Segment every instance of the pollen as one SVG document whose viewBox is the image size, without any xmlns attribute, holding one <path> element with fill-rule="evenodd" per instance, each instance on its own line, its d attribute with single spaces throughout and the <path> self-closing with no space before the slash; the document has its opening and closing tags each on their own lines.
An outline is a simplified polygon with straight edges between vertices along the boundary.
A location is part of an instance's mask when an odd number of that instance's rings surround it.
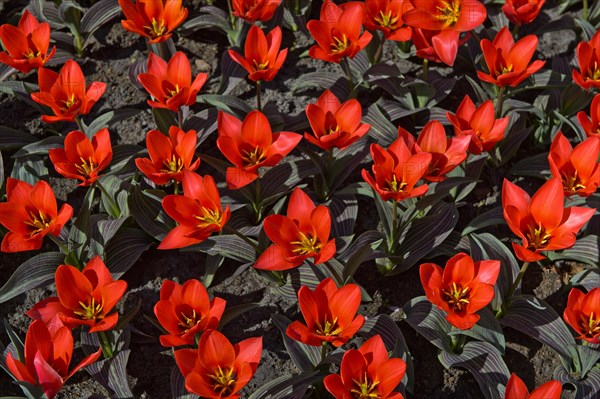
<svg viewBox="0 0 600 399">
<path fill-rule="evenodd" d="M 318 253 L 323 246 L 323 244 L 319 241 L 317 237 L 309 234 L 305 235 L 304 233 L 300 232 L 299 240 L 290 242 L 293 245 L 297 247 L 291 251 L 298 255 L 307 255 L 311 254 Z"/>
<path fill-rule="evenodd" d="M 441 5 L 435 7 L 440 12 L 434 17 L 439 20 L 444 21 L 446 26 L 453 26 L 458 20 L 460 16 L 461 8 L 461 2 L 458 0 L 442 1 L 444 0 L 440 1 Z"/>
<path fill-rule="evenodd" d="M 269 64 L 270 64 L 269 60 L 263 61 L 265 62 L 260 62 L 255 59 L 254 61 L 253 59 L 254 67 L 254 71 L 261 71 L 266 70 L 269 68 Z"/>
<path fill-rule="evenodd" d="M 399 26 L 397 24 L 399 20 L 399 16 L 395 14 L 392 14 L 392 11 L 387 11 L 389 12 L 385 13 L 381 10 L 380 15 L 374 18 L 374 19 L 381 27 L 390 29 L 391 30 L 395 29 Z"/>
<path fill-rule="evenodd" d="M 186 332 L 190 329 L 197 325 L 202 319 L 202 317 L 198 317 L 198 315 L 195 310 L 193 308 L 191 314 L 187 315 L 183 312 L 179 313 L 181 314 L 181 318 L 179 318 L 179 323 L 177 324 L 184 328 L 185 333 Z"/>
<path fill-rule="evenodd" d="M 534 250 L 540 249 L 544 247 L 548 244 L 550 237 L 551 239 L 551 234 L 547 233 L 542 225 L 534 226 L 530 225 L 528 228 L 529 232 L 525 235 L 529 243 L 528 249 Z"/>
<path fill-rule="evenodd" d="M 326 319 L 321 323 L 316 321 L 316 325 L 315 334 L 323 336 L 337 336 L 342 332 L 342 328 L 338 326 L 338 318 L 336 317 L 332 322 Z"/>
<path fill-rule="evenodd" d="M 362 380 L 357 380 L 353 379 L 354 386 L 351 390 L 352 397 L 356 399 L 377 399 L 382 398 L 378 390 L 378 386 L 381 382 L 377 380 L 370 380 L 365 372 L 365 374 Z"/>
<path fill-rule="evenodd" d="M 450 306 L 455 312 L 461 312 L 466 305 L 470 303 L 469 292 L 469 287 L 464 287 L 464 288 L 460 285 L 452 281 L 452 285 L 442 292 L 442 296 Z"/>
<path fill-rule="evenodd" d="M 222 213 L 218 210 L 213 210 L 203 207 L 201 208 L 203 214 L 193 216 L 199 221 L 197 225 L 198 228 L 203 228 L 209 225 L 220 225 L 222 220 Z"/>
<path fill-rule="evenodd" d="M 262 149 L 258 146 L 257 146 L 251 151 L 249 151 L 243 150 L 242 159 L 246 161 L 247 163 L 246 167 L 247 166 L 253 166 L 259 164 L 265 160 L 266 156 L 264 150 Z"/>
<path fill-rule="evenodd" d="M 583 314 L 580 315 L 580 325 L 582 329 L 582 335 L 586 338 L 595 338 L 600 337 L 600 318 L 596 317 L 595 313 L 592 311 L 589 317 Z"/>
<path fill-rule="evenodd" d="M 32 212 L 29 212 L 29 217 L 30 215 L 29 221 L 24 221 L 25 224 L 34 228 L 29 234 L 31 238 L 36 234 L 37 234 L 46 229 L 50 226 L 52 219 L 48 216 L 44 214 L 41 210 L 39 210 L 37 215 Z"/>
<path fill-rule="evenodd" d="M 342 53 L 348 48 L 349 44 L 347 36 L 343 33 L 341 39 L 336 36 L 333 36 L 333 40 L 331 43 L 331 51 L 333 54 L 337 54 Z"/>
<path fill-rule="evenodd" d="M 81 164 L 75 166 L 77 170 L 80 174 L 84 176 L 89 177 L 91 176 L 91 174 L 96 167 L 95 163 L 94 162 L 90 156 L 87 161 L 81 157 L 80 158 Z"/>
<path fill-rule="evenodd" d="M 390 190 L 390 191 L 397 192 L 403 192 L 404 188 L 408 185 L 404 182 L 398 182 L 397 178 L 395 174 L 392 175 L 392 180 L 387 180 L 386 178 L 386 182 Z"/>
<path fill-rule="evenodd" d="M 182 171 L 183 169 L 183 160 L 175 155 L 172 155 L 172 157 L 163 161 L 163 165 L 166 167 L 160 170 L 161 172 L 170 173 L 178 173 Z"/>
<path fill-rule="evenodd" d="M 80 307 L 81 305 L 82 310 L 73 312 L 84 320 L 96 320 L 104 318 L 101 314 L 102 313 L 103 305 L 102 303 L 96 303 L 94 298 L 92 297 L 89 305 L 86 305 L 83 301 L 79 301 Z"/>
<path fill-rule="evenodd" d="M 217 369 L 214 374 L 208 374 L 209 379 L 213 381 L 213 390 L 221 396 L 219 397 L 227 397 L 232 393 L 235 386 L 236 380 L 236 376 L 234 372 L 233 368 L 226 368 L 224 371 L 222 367 L 217 365 Z"/>
<path fill-rule="evenodd" d="M 157 38 L 163 35 L 165 32 L 167 28 L 164 19 L 161 19 L 157 21 L 154 17 L 153 19 L 152 17 L 151 26 L 144 26 L 144 27 L 152 38 Z"/>
</svg>

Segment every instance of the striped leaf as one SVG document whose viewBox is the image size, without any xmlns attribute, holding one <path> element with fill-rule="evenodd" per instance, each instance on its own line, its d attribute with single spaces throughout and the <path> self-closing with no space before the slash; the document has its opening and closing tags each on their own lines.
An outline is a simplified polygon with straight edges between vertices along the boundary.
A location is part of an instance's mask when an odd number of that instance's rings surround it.
<svg viewBox="0 0 600 399">
<path fill-rule="evenodd" d="M 321 347 L 310 346 L 298 341 L 294 340 L 287 336 L 286 331 L 287 327 L 293 322 L 281 314 L 272 314 L 271 319 L 273 323 L 280 331 L 288 354 L 289 354 L 291 359 L 298 369 L 304 372 L 310 372 L 321 362 Z"/>
<path fill-rule="evenodd" d="M 388 146 L 398 138 L 397 127 L 390 122 L 388 117 L 384 114 L 376 102 L 368 108 L 367 113 L 363 118 L 363 121 L 371 125 L 371 128 L 367 134 L 374 139 L 376 143 L 384 147 Z"/>
<path fill-rule="evenodd" d="M 5 174 L 4 170 L 4 166 L 3 157 L 1 151 L 0 152 L 0 186 L 1 188 L 4 184 Z"/>
<path fill-rule="evenodd" d="M 0 149 L 6 150 L 11 149 L 19 148 L 37 141 L 37 138 L 29 133 L 20 131 L 9 127 L 4 126 L 0 126 Z"/>
<path fill-rule="evenodd" d="M 580 286 L 584 287 L 588 291 L 594 288 L 600 287 L 600 269 L 589 269 L 578 273 L 570 279 L 569 284 L 571 286 Z"/>
<path fill-rule="evenodd" d="M 128 382 L 128 374 L 126 368 L 130 352 L 127 348 L 126 350 L 120 351 L 114 356 L 108 359 L 100 360 L 90 365 L 86 369 L 90 375 L 111 393 L 111 398 L 118 399 L 126 399 L 134 397 Z"/>
<path fill-rule="evenodd" d="M 283 162 L 269 169 L 261 178 L 261 193 L 263 197 L 263 204 L 270 204 L 276 201 L 283 195 L 291 192 L 293 188 L 297 186 L 304 178 L 318 173 L 318 169 L 311 160 L 305 159 L 292 160 L 294 161 Z"/>
<path fill-rule="evenodd" d="M 21 180 L 33 185 L 40 180 L 48 180 L 49 171 L 45 163 L 45 159 L 41 156 L 29 156 L 27 157 L 22 157 L 15 159 L 10 176 L 15 179 Z"/>
<path fill-rule="evenodd" d="M 104 24 L 116 17 L 121 13 L 121 10 L 117 0 L 100 0 L 91 6 L 85 13 L 81 19 L 81 32 L 86 33 L 88 37 Z"/>
<path fill-rule="evenodd" d="M 131 212 L 138 225 L 147 233 L 159 241 L 161 241 L 168 232 L 175 227 L 175 223 L 163 210 L 161 201 L 165 194 L 161 191 L 155 190 L 143 190 L 138 186 L 134 186 L 128 201 Z"/>
<path fill-rule="evenodd" d="M 465 330 L 454 329 L 449 333 L 452 335 L 465 335 L 493 345 L 502 355 L 504 355 L 505 347 L 505 338 L 500 324 L 491 310 L 487 308 L 484 308 L 476 313 L 481 317 L 478 321 L 471 329 Z"/>
<path fill-rule="evenodd" d="M 252 109 L 248 103 L 235 96 L 229 95 L 207 94 L 202 94 L 197 97 L 197 103 L 210 105 L 220 110 L 236 116 L 238 118 L 244 118 Z"/>
<path fill-rule="evenodd" d="M 120 121 L 127 119 L 136 115 L 142 111 L 138 109 L 128 108 L 120 108 L 122 109 L 112 110 L 107 112 L 99 116 L 92 121 L 87 127 L 85 132 L 87 136 L 91 139 L 94 135 L 98 131 L 103 128 L 107 128 Z"/>
<path fill-rule="evenodd" d="M 331 233 L 333 237 L 338 237 L 349 236 L 353 234 L 355 224 L 358 214 L 358 202 L 355 196 L 351 195 L 335 195 L 325 204 L 328 206 L 331 217 L 332 218 Z"/>
<path fill-rule="evenodd" d="M 546 179 L 547 176 L 551 175 L 548 160 L 548 153 L 543 153 L 528 157 L 520 160 L 511 168 L 509 173 L 512 175 L 521 176 L 529 176 L 533 177 Z"/>
<path fill-rule="evenodd" d="M 405 321 L 421 335 L 434 345 L 443 351 L 451 351 L 452 345 L 449 333 L 452 329 L 452 327 L 445 318 L 444 312 L 436 307 L 424 296 L 420 296 L 412 299 L 402 307 L 406 316 Z"/>
<path fill-rule="evenodd" d="M 576 389 L 575 399 L 597 399 L 600 391 L 600 369 L 594 368 L 590 371 L 584 379 L 579 379 L 570 375 L 564 366 L 560 365 L 554 372 L 554 378 L 563 384 L 567 384 L 570 385 Z"/>
<path fill-rule="evenodd" d="M 64 263 L 65 255 L 59 252 L 47 252 L 35 256 L 21 264 L 15 271 L 4 285 L 0 289 L 0 303 L 5 302 L 19 295 L 35 288 L 47 286 L 54 281 L 54 274 L 58 266 Z"/>
<path fill-rule="evenodd" d="M 170 380 L 172 396 L 173 399 L 196 399 L 200 397 L 190 393 L 185 389 L 185 379 L 181 373 L 177 365 L 176 365 L 171 368 Z"/>
<path fill-rule="evenodd" d="M 303 286 L 307 286 L 313 291 L 319 283 L 328 277 L 320 267 L 327 267 L 323 265 L 315 266 L 311 266 L 307 263 L 305 263 L 297 268 L 292 269 L 287 273 L 286 284 L 282 286 L 275 287 L 274 290 L 280 295 L 290 300 L 295 301 L 297 300 L 297 291 Z"/>
<path fill-rule="evenodd" d="M 199 251 L 204 252 L 210 255 L 217 255 L 243 262 L 254 262 L 257 256 L 256 251 L 251 245 L 237 236 L 224 234 L 225 235 L 220 235 L 212 236 L 200 243 L 183 248 L 184 251 Z"/>
<path fill-rule="evenodd" d="M 485 212 L 479 215 L 470 221 L 468 225 L 462 230 L 462 235 L 466 235 L 486 227 L 506 224 L 502 207 L 496 207 Z"/>
<path fill-rule="evenodd" d="M 310 385 L 320 381 L 324 378 L 325 375 L 317 371 L 312 372 L 305 372 L 298 374 L 289 374 L 273 379 L 261 386 L 252 394 L 247 399 L 302 399 Z"/>
<path fill-rule="evenodd" d="M 547 255 L 549 259 L 553 261 L 558 260 L 573 260 L 585 263 L 597 267 L 600 263 L 600 254 L 599 250 L 600 242 L 600 236 L 594 235 L 589 235 L 577 240 L 573 247 L 560 252 L 548 252 Z"/>
<path fill-rule="evenodd" d="M 143 231 L 137 228 L 126 227 L 121 229 L 113 236 L 105 249 L 106 257 L 105 262 L 112 275 L 116 278 L 120 277 L 132 267 L 140 257 L 150 246 L 152 242 L 149 236 Z"/>
</svg>

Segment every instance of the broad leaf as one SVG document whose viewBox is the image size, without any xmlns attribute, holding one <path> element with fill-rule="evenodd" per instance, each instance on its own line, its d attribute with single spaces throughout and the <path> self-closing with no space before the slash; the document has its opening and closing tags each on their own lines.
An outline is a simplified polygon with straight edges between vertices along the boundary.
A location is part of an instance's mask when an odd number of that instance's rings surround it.
<svg viewBox="0 0 600 399">
<path fill-rule="evenodd" d="M 286 331 L 287 327 L 293 322 L 284 316 L 279 314 L 272 314 L 271 319 L 280 332 L 288 354 L 295 365 L 303 372 L 310 372 L 321 362 L 321 347 L 310 346 L 298 341 L 294 340 L 287 336 Z"/>
<path fill-rule="evenodd" d="M 35 288 L 42 287 L 48 285 L 54 281 L 54 274 L 59 265 L 63 264 L 65 255 L 59 252 L 49 252 L 36 255 L 19 266 L 4 285 L 0 289 L 0 303 L 5 302 L 19 295 Z"/>
</svg>

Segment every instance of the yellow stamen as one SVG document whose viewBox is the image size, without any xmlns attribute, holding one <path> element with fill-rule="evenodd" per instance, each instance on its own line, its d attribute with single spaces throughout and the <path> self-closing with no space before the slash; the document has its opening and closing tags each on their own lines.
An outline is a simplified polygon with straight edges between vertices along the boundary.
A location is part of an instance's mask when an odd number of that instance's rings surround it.
<svg viewBox="0 0 600 399">
<path fill-rule="evenodd" d="M 94 297 L 91 298 L 91 302 L 88 306 L 84 302 L 80 301 L 79 302 L 83 310 L 74 312 L 75 314 L 80 316 L 84 320 L 96 320 L 104 318 L 101 314 L 103 307 L 103 303 L 96 304 Z"/>
<path fill-rule="evenodd" d="M 331 49 L 330 51 L 335 54 L 344 52 L 347 48 L 349 44 L 348 39 L 345 34 L 343 34 L 341 39 L 335 36 L 333 38 L 333 42 L 331 42 Z"/>
<path fill-rule="evenodd" d="M 178 173 L 182 171 L 184 166 L 183 163 L 182 159 L 174 155 L 169 159 L 167 159 L 163 161 L 165 168 L 159 170 L 162 172 L 169 173 Z"/>
<path fill-rule="evenodd" d="M 195 215 L 194 217 L 200 221 L 197 225 L 198 228 L 202 228 L 212 224 L 220 225 L 222 220 L 222 213 L 218 210 L 213 210 L 203 207 L 202 208 L 203 215 Z"/>
<path fill-rule="evenodd" d="M 196 309 L 192 309 L 192 314 L 188 317 L 185 313 L 181 312 L 182 317 L 179 321 L 178 325 L 182 326 L 186 332 L 190 329 L 197 325 L 202 319 L 202 317 L 199 318 L 195 310 Z"/>
<path fill-rule="evenodd" d="M 269 65 L 269 60 L 264 61 L 263 63 L 259 63 L 257 60 L 253 60 L 254 66 L 254 71 L 260 71 L 268 69 Z"/>
<path fill-rule="evenodd" d="M 258 164 L 262 162 L 266 159 L 266 156 L 263 150 L 257 146 L 251 152 L 243 150 L 242 159 L 244 160 L 248 163 L 247 166 L 253 166 Z"/>
<path fill-rule="evenodd" d="M 453 281 L 451 286 L 449 289 L 443 290 L 442 295 L 444 298 L 455 312 L 461 312 L 465 306 L 470 303 L 469 294 L 469 287 L 464 288 Z"/>
<path fill-rule="evenodd" d="M 355 384 L 356 388 L 352 388 L 350 392 L 351 392 L 353 398 L 360 399 L 377 399 L 381 397 L 378 391 L 377 387 L 381 382 L 377 380 L 370 382 L 366 372 L 362 380 L 363 381 L 353 379 L 353 383 Z"/>
<path fill-rule="evenodd" d="M 451 26 L 455 24 L 458 20 L 460 15 L 461 9 L 461 5 L 459 0 L 452 0 L 448 1 L 441 1 L 442 6 L 436 6 L 439 13 L 434 17 L 439 20 L 444 21 L 446 26 Z"/>
<path fill-rule="evenodd" d="M 77 170 L 81 175 L 89 177 L 94 169 L 97 167 L 91 157 L 86 161 L 81 156 L 80 159 L 82 163 L 79 165 L 75 165 Z"/>
<path fill-rule="evenodd" d="M 162 19 L 161 18 L 158 22 L 155 18 L 152 18 L 151 26 L 144 26 L 144 27 L 152 38 L 157 38 L 163 35 L 165 32 L 167 28 L 164 20 Z"/>
<path fill-rule="evenodd" d="M 318 253 L 323 246 L 323 243 L 320 242 L 316 236 L 306 235 L 299 231 L 300 236 L 298 241 L 293 241 L 290 243 L 298 248 L 291 250 L 295 253 L 299 255 L 307 255 L 315 253 Z"/>
<path fill-rule="evenodd" d="M 529 243 L 528 245 L 528 249 L 535 250 L 540 249 L 544 247 L 548 244 L 549 239 L 551 238 L 551 234 L 546 233 L 545 228 L 541 225 L 535 227 L 530 225 L 528 228 L 529 232 L 525 235 Z"/>
<path fill-rule="evenodd" d="M 390 191 L 397 192 L 403 192 L 404 188 L 408 185 L 404 182 L 398 182 L 398 181 L 395 174 L 392 175 L 392 180 L 386 180 L 387 183 L 390 190 Z"/>
<path fill-rule="evenodd" d="M 585 190 L 586 187 L 581 180 L 578 175 L 576 170 L 572 176 L 568 176 L 564 173 L 565 172 L 561 173 L 564 190 L 574 195 L 578 190 Z"/>
<path fill-rule="evenodd" d="M 228 368 L 224 371 L 219 365 L 215 373 L 216 374 L 209 374 L 208 377 L 214 381 L 213 389 L 217 393 L 222 397 L 229 396 L 233 391 L 236 381 L 236 376 L 232 368 Z"/>
<path fill-rule="evenodd" d="M 600 336 L 600 318 L 596 318 L 594 312 L 591 312 L 589 318 L 581 313 L 580 318 L 580 325 L 584 333 L 582 334 L 587 338 L 595 338 Z"/>
<path fill-rule="evenodd" d="M 49 227 L 52 220 L 49 216 L 45 215 L 41 210 L 38 210 L 38 215 L 36 215 L 32 212 L 28 212 L 30 217 L 29 221 L 24 221 L 25 224 L 30 226 L 34 228 L 34 230 L 30 232 L 30 238 L 37 234 Z"/>
<path fill-rule="evenodd" d="M 586 80 L 591 80 L 596 81 L 600 80 L 600 69 L 597 61 L 594 62 L 594 67 L 588 70 L 588 76 Z"/>
<path fill-rule="evenodd" d="M 373 19 L 382 27 L 392 30 L 398 28 L 397 23 L 399 19 L 398 15 L 392 15 L 392 11 L 391 10 L 384 14 L 384 13 L 381 9 L 380 13 L 381 14 Z"/>
<path fill-rule="evenodd" d="M 319 322 L 316 322 L 316 326 L 315 333 L 322 336 L 336 336 L 340 334 L 342 330 L 342 328 L 338 326 L 337 322 L 338 318 L 336 317 L 333 321 L 329 321 L 325 318 L 324 325 Z"/>
</svg>

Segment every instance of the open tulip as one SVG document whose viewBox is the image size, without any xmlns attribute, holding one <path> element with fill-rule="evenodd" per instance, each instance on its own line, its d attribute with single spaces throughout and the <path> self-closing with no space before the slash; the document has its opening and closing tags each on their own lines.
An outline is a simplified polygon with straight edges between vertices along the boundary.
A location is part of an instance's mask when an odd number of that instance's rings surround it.
<svg viewBox="0 0 600 399">
<path fill-rule="evenodd" d="M 270 167 L 276 165 L 289 153 L 294 149 L 301 139 L 301 135 L 291 132 L 279 132 L 273 133 L 268 120 L 262 112 L 256 110 L 249 113 L 243 122 L 233 116 L 223 112 L 218 113 L 218 133 L 217 146 L 223 154 L 234 166 L 227 168 L 226 175 L 227 183 L 230 189 L 239 189 L 251 183 L 259 177 L 258 171 L 259 167 Z"/>
<path fill-rule="evenodd" d="M 37 19 L 28 10 L 24 10 L 17 27 L 7 24 L 0 26 L 0 39 L 7 51 L 0 52 L 0 62 L 8 65 L 24 73 L 28 73 L 33 69 L 41 68 L 50 59 L 54 56 L 56 49 L 54 46 L 48 54 L 48 50 L 50 43 L 50 25 L 46 22 L 39 23 Z"/>
<path fill-rule="evenodd" d="M 363 398 L 384 399 L 403 399 L 402 394 L 393 390 L 400 384 L 406 370 L 406 363 L 400 358 L 390 358 L 380 335 L 375 335 L 364 342 L 358 350 L 352 349 L 345 352 L 341 362 L 339 374 L 330 374 L 324 378 L 325 388 L 337 399 Z"/>
<path fill-rule="evenodd" d="M 502 87 L 508 86 L 515 87 L 531 75 L 535 73 L 545 65 L 545 61 L 537 60 L 531 63 L 530 62 L 537 48 L 538 42 L 538 38 L 534 35 L 529 35 L 524 37 L 515 43 L 514 39 L 507 27 L 503 27 L 498 33 L 492 42 L 487 39 L 481 40 L 480 44 L 490 74 L 486 74 L 481 71 L 476 71 L 480 80 Z"/>
<path fill-rule="evenodd" d="M 191 130 L 186 132 L 176 126 L 169 127 L 169 138 L 157 130 L 152 130 L 148 132 L 146 139 L 146 145 L 150 158 L 137 158 L 135 161 L 137 166 L 146 177 L 158 185 L 166 185 L 171 179 L 177 182 L 182 181 L 184 171 L 195 171 L 200 165 L 200 158 L 194 158 L 197 140 L 197 134 L 195 130 Z"/>
<path fill-rule="evenodd" d="M 590 110 L 590 117 L 583 111 L 578 112 L 577 117 L 580 124 L 588 137 L 595 136 L 600 138 L 600 94 L 597 94 L 593 99 L 591 103 Z"/>
<path fill-rule="evenodd" d="M 505 179 L 503 184 L 502 203 L 505 218 L 509 227 L 522 241 L 522 245 L 513 244 L 513 248 L 518 258 L 525 262 L 537 261 L 545 258 L 539 251 L 551 251 L 569 248 L 575 244 L 577 231 L 594 215 L 595 209 L 580 207 L 574 207 L 564 208 L 564 192 L 562 180 L 558 178 L 553 178 L 548 181 L 536 192 L 532 198 L 522 189 Z"/>
<path fill-rule="evenodd" d="M 256 269 L 273 270 L 286 270 L 300 266 L 306 259 L 313 258 L 314 265 L 326 262 L 334 256 L 336 251 L 335 239 L 330 239 L 331 219 L 329 209 L 323 205 L 315 206 L 311 199 L 298 187 L 293 191 L 288 204 L 287 216 L 279 215 L 270 215 L 266 217 L 263 226 L 265 232 L 274 244 L 267 248 L 259 257 L 254 265 Z"/>
<path fill-rule="evenodd" d="M 43 115 L 41 120 L 47 123 L 54 123 L 60 121 L 75 121 L 76 116 L 88 114 L 93 106 L 105 92 L 106 84 L 101 82 L 93 82 L 86 91 L 86 84 L 85 77 L 79 65 L 74 60 L 68 60 L 64 65 L 59 74 L 46 68 L 40 68 L 38 72 L 39 91 L 31 94 L 32 99 L 38 103 L 50 107 L 54 113 L 54 116 L 48 115 Z"/>
<path fill-rule="evenodd" d="M 175 360 L 185 380 L 185 386 L 188 391 L 204 398 L 213 399 L 222 399 L 227 398 L 236 399 L 241 396 L 238 392 L 251 380 L 259 364 L 262 352 L 262 337 L 250 338 L 233 345 L 223 334 L 215 330 L 209 330 L 202 334 L 198 344 L 198 349 L 183 349 L 175 351 Z"/>
<path fill-rule="evenodd" d="M 506 386 L 504 399 L 560 399 L 562 392 L 562 384 L 558 381 L 553 380 L 545 383 L 530 393 L 524 383 L 516 374 L 512 373 Z"/>
<path fill-rule="evenodd" d="M 383 34 L 384 39 L 402 42 L 410 40 L 411 36 L 411 27 L 404 25 L 403 14 L 408 0 L 366 0 L 364 4 L 364 18 L 363 22 L 366 29 L 373 31 L 380 30 Z"/>
<path fill-rule="evenodd" d="M 187 8 L 182 7 L 182 0 L 136 0 L 135 3 L 131 0 L 119 0 L 119 4 L 126 19 L 121 21 L 123 28 L 129 31 L 140 35 L 147 38 L 149 43 L 157 43 L 165 41 L 171 37 L 173 31 L 187 18 L 188 12 Z"/>
<path fill-rule="evenodd" d="M 218 297 L 210 300 L 207 290 L 199 280 L 191 279 L 181 285 L 169 280 L 163 282 L 160 292 L 160 299 L 154 307 L 154 312 L 158 320 L 168 333 L 160 336 L 161 345 L 168 347 L 195 344 L 195 339 L 198 334 L 209 329 L 216 329 L 225 309 L 226 301 Z"/>
<path fill-rule="evenodd" d="M 372 40 L 372 34 L 368 32 L 361 33 L 363 17 L 363 6 L 357 2 L 350 2 L 339 5 L 334 4 L 332 0 L 325 0 L 322 5 L 319 20 L 312 20 L 307 23 L 307 28 L 317 43 L 309 49 L 309 55 L 313 58 L 323 60 L 329 62 L 339 63 L 344 57 L 352 58 Z"/>
<path fill-rule="evenodd" d="M 346 148 L 365 135 L 370 130 L 370 125 L 361 123 L 362 108 L 359 102 L 355 99 L 351 99 L 341 104 L 337 97 L 329 90 L 326 90 L 319 98 L 315 104 L 309 104 L 306 109 L 306 114 L 312 129 L 314 136 L 307 133 L 304 134 L 304 138 L 311 143 L 325 150 L 329 150 L 335 147 L 341 149 Z"/>
<path fill-rule="evenodd" d="M 110 313 L 124 294 L 127 288 L 127 283 L 122 280 L 114 280 L 110 272 L 100 257 L 96 256 L 86 264 L 82 271 L 73 266 L 67 265 L 60 265 L 55 272 L 55 278 L 57 297 L 50 297 L 39 302 L 25 314 L 36 320 L 41 320 L 47 323 L 57 314 L 62 323 L 71 329 L 83 325 L 90 327 L 90 332 L 106 331 L 114 328 L 118 320 L 118 312 Z"/>
<path fill-rule="evenodd" d="M 85 358 L 69 372 L 69 368 L 73 353 L 74 343 L 71 330 L 55 318 L 49 324 L 36 320 L 31 323 L 27 331 L 24 348 L 24 358 L 19 360 L 14 358 L 12 353 L 8 352 L 6 356 L 6 366 L 16 380 L 41 387 L 44 392 L 46 398 L 51 399 L 55 397 L 66 381 L 78 371 L 97 361 L 101 354 L 101 349 Z"/>
<path fill-rule="evenodd" d="M 281 3 L 281 0 L 232 0 L 233 11 L 233 15 L 250 23 L 253 23 L 257 21 L 265 22 L 271 19 Z"/>
<path fill-rule="evenodd" d="M 81 186 L 90 186 L 98 179 L 99 173 L 109 165 L 113 155 L 109 132 L 105 127 L 97 132 L 91 140 L 81 131 L 72 131 L 66 136 L 63 148 L 49 150 L 49 156 L 57 172 L 67 178 L 77 179 L 82 181 Z"/>
<path fill-rule="evenodd" d="M 589 42 L 583 41 L 578 44 L 576 49 L 576 53 L 579 64 L 579 71 L 573 69 L 572 74 L 573 81 L 583 88 L 588 89 L 593 88 L 600 89 L 600 30 L 598 30 Z"/>
<path fill-rule="evenodd" d="M 231 215 L 229 205 L 223 210 L 219 193 L 214 180 L 210 175 L 202 177 L 191 171 L 184 171 L 182 182 L 184 195 L 169 195 L 163 198 L 162 204 L 165 212 L 179 224 L 164 237 L 157 249 L 172 249 L 181 248 L 204 241 L 213 233 L 221 231 Z"/>
<path fill-rule="evenodd" d="M 579 334 L 579 338 L 593 344 L 600 344 L 600 288 L 594 288 L 586 294 L 576 288 L 572 288 L 569 294 L 568 301 L 563 316 L 564 320 Z"/>
<path fill-rule="evenodd" d="M 56 198 L 49 184 L 44 181 L 38 181 L 33 186 L 26 182 L 8 177 L 6 185 L 7 202 L 0 203 L 0 223 L 9 230 L 4 237 L 1 246 L 2 252 L 16 252 L 34 250 L 41 248 L 44 236 L 48 234 L 55 236 L 59 236 L 63 226 L 69 221 L 73 213 L 73 207 L 64 203 L 58 212 Z"/>
<path fill-rule="evenodd" d="M 471 136 L 468 151 L 474 154 L 478 154 L 492 149 L 496 143 L 502 140 L 510 118 L 502 118 L 496 119 L 493 102 L 489 100 L 477 107 L 467 94 L 456 111 L 456 114 L 446 113 L 447 119 L 452 123 L 456 136 Z"/>
<path fill-rule="evenodd" d="M 271 81 L 281 68 L 287 57 L 288 49 L 280 50 L 282 35 L 280 27 L 276 27 L 265 36 L 264 32 L 258 26 L 254 25 L 249 30 L 245 43 L 245 57 L 233 50 L 228 50 L 229 54 L 233 60 L 245 68 L 248 72 L 248 78 L 253 81 Z"/>
<path fill-rule="evenodd" d="M 464 253 L 459 253 L 447 261 L 445 269 L 433 263 L 428 263 L 420 265 L 420 278 L 427 297 L 430 302 L 447 313 L 446 319 L 450 324 L 462 330 L 471 329 L 481 317 L 476 313 L 490 303 L 494 296 L 494 288 L 500 269 L 500 261 L 494 260 L 487 260 L 474 262 L 472 258 Z"/>
<path fill-rule="evenodd" d="M 546 0 L 505 0 L 505 4 L 502 8 L 502 10 L 508 19 L 513 23 L 519 26 L 530 23 L 537 18 Z"/>
<path fill-rule="evenodd" d="M 159 56 L 151 52 L 148 59 L 148 72 L 139 74 L 138 80 L 155 100 L 148 100 L 148 104 L 154 108 L 162 108 L 171 110 L 177 112 L 181 106 L 195 104 L 197 95 L 199 91 L 207 80 L 208 75 L 204 73 L 198 74 L 192 83 L 192 75 L 190 63 L 186 55 L 182 52 L 175 53 L 168 63 Z"/>
<path fill-rule="evenodd" d="M 597 160 L 600 155 L 600 137 L 591 137 L 579 144 L 574 149 L 571 145 L 560 131 L 556 136 L 552 143 L 548 158 L 549 163 L 552 176 L 562 179 L 565 195 L 570 196 L 576 194 L 580 196 L 585 197 L 592 195 L 597 189 L 600 184 L 600 165 Z"/>
<path fill-rule="evenodd" d="M 442 30 L 429 30 L 417 28 L 413 28 L 412 33 L 412 39 L 416 49 L 416 55 L 421 58 L 434 62 L 440 63 L 444 63 L 449 66 L 453 66 L 459 47 L 469 39 L 470 35 L 467 35 L 462 38 L 455 35 L 446 38 L 447 34 L 442 34 Z"/>
<path fill-rule="evenodd" d="M 322 281 L 312 292 L 307 286 L 302 286 L 298 292 L 298 302 L 306 324 L 296 321 L 289 325 L 286 331 L 286 335 L 295 340 L 311 346 L 320 346 L 327 341 L 337 347 L 341 346 L 354 336 L 364 323 L 364 317 L 356 314 L 360 305 L 361 299 L 360 288 L 354 284 L 347 284 L 339 289 L 330 277 Z"/>
</svg>

